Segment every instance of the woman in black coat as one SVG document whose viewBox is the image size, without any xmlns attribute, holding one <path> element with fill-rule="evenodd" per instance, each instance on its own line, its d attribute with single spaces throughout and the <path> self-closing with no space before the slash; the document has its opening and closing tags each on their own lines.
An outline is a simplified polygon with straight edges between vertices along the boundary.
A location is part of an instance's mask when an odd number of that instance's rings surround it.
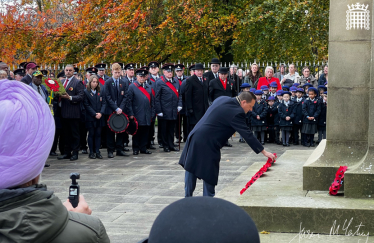
<svg viewBox="0 0 374 243">
<path fill-rule="evenodd" d="M 295 115 L 294 105 L 293 101 L 290 101 L 291 93 L 288 91 L 286 91 L 282 93 L 283 98 L 283 102 L 279 105 L 278 110 L 278 111 L 280 118 L 280 128 L 282 131 L 282 138 L 283 146 L 290 146 L 289 144 L 289 140 L 293 125 L 292 126 L 292 121 Z"/>
<path fill-rule="evenodd" d="M 309 96 L 304 102 L 302 106 L 303 113 L 304 117 L 302 129 L 302 133 L 306 134 L 306 142 L 304 146 L 310 147 L 310 146 L 314 147 L 314 134 L 317 133 L 317 124 L 319 116 L 321 111 L 321 107 L 319 99 L 316 98 L 318 92 L 316 88 L 312 87 L 308 89 L 308 96 Z"/>
<path fill-rule="evenodd" d="M 88 131 L 88 144 L 90 152 L 89 158 L 93 159 L 97 158 L 102 159 L 102 157 L 99 150 L 101 146 L 101 133 L 102 127 L 106 125 L 103 117 L 106 105 L 105 97 L 104 93 L 100 92 L 99 80 L 96 75 L 92 75 L 89 80 L 87 87 L 84 91 L 84 103 L 86 114 L 85 124 Z"/>
</svg>

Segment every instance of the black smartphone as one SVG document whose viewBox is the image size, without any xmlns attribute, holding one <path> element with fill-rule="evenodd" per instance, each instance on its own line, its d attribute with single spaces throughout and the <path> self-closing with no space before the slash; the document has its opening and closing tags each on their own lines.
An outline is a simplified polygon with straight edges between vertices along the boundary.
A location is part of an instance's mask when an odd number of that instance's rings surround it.
<svg viewBox="0 0 374 243">
<path fill-rule="evenodd" d="M 70 174 L 70 178 L 72 181 L 72 183 L 69 188 L 69 196 L 68 198 L 73 207 L 75 208 L 78 206 L 79 202 L 79 197 L 80 187 L 77 182 L 77 181 L 75 180 L 80 179 L 80 174 L 75 172 Z"/>
</svg>

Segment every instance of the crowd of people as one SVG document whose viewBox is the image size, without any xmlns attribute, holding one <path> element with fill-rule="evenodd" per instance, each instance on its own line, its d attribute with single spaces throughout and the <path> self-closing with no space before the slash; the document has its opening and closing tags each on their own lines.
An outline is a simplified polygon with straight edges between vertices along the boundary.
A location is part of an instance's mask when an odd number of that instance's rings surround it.
<svg viewBox="0 0 374 243">
<path fill-rule="evenodd" d="M 199 63 L 186 67 L 182 64 L 164 64 L 161 68 L 158 62 L 151 62 L 146 66 L 136 69 L 134 63 L 114 63 L 109 67 L 102 63 L 86 69 L 84 79 L 74 65 L 66 65 L 63 71 L 56 75 L 46 70 L 38 70 L 38 65 L 33 62 L 21 63 L 19 69 L 13 71 L 14 79 L 32 87 L 47 103 L 49 94 L 42 80 L 59 78 L 66 91 L 64 95 L 56 95 L 52 101 L 56 130 L 50 156 L 56 156 L 60 159 L 77 160 L 79 152 L 86 154 L 92 159 L 102 159 L 100 148 L 107 148 L 109 158 L 128 155 L 130 139 L 129 134 L 125 132 L 118 133 L 108 127 L 108 119 L 113 114 L 126 114 L 129 122 L 136 121 L 137 131 L 132 136 L 132 152 L 135 156 L 140 153 L 151 154 L 151 150 L 155 149 L 155 139 L 164 152 L 178 151 L 178 142 L 185 142 L 190 132 L 202 117 L 214 100 L 221 96 L 235 97 L 240 92 L 253 92 L 257 98 L 253 111 L 247 113 L 247 123 L 261 143 L 272 142 L 286 146 L 299 144 L 299 137 L 301 132 L 301 144 L 305 146 L 315 146 L 314 134 L 318 132 L 317 143 L 326 137 L 326 118 L 328 67 L 324 67 L 324 73 L 317 79 L 312 75 L 309 67 L 303 67 L 301 77 L 292 63 L 288 67 L 288 74 L 285 64 L 279 65 L 279 72 L 275 73 L 273 67 L 266 67 L 264 78 L 255 62 L 247 73 L 233 65 L 229 68 L 222 67 L 219 59 L 213 58 L 210 63 L 210 70 L 204 70 L 203 64 Z M 8 65 L 0 61 L 0 79 L 11 79 Z M 225 146 L 233 146 L 227 141 Z M 156 122 L 158 129 L 156 134 L 155 129 Z M 61 154 L 57 155 L 57 146 Z M 240 142 L 246 142 L 241 137 Z"/>
</svg>

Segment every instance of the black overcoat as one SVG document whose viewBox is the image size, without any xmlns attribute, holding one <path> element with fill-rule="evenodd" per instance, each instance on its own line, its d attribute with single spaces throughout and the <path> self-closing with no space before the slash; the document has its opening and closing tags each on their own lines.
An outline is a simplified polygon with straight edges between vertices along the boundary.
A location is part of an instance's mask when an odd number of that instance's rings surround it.
<svg viewBox="0 0 374 243">
<path fill-rule="evenodd" d="M 100 126 L 105 126 L 105 121 L 103 116 L 105 111 L 106 106 L 106 102 L 104 93 L 100 92 L 97 91 L 96 94 L 92 93 L 92 92 L 85 89 L 84 92 L 85 96 L 84 101 L 84 105 L 86 113 L 85 117 L 85 121 L 88 122 L 96 122 Z M 102 116 L 99 120 L 95 118 L 96 114 L 96 113 L 101 113 Z"/>
<path fill-rule="evenodd" d="M 212 102 L 217 98 L 221 96 L 235 97 L 236 95 L 236 90 L 234 86 L 234 82 L 230 79 L 227 79 L 226 88 L 225 90 L 224 88 L 220 79 L 221 78 L 215 78 L 217 79 L 212 79 L 209 84 L 209 101 Z"/>
<path fill-rule="evenodd" d="M 318 119 L 321 111 L 321 107 L 320 102 L 316 97 L 313 101 L 308 97 L 303 103 L 302 106 L 303 114 L 304 116 L 303 123 L 308 124 L 316 124 L 318 123 Z M 314 117 L 314 120 L 309 120 L 307 117 L 307 116 L 312 117 Z"/>
<path fill-rule="evenodd" d="M 259 100 L 261 101 L 256 101 L 251 114 L 251 126 L 266 126 L 267 124 L 267 119 L 266 121 L 267 113 L 267 107 L 268 107 L 265 101 L 263 100 Z M 261 116 L 260 117 L 260 120 L 257 119 L 257 115 Z"/>
<path fill-rule="evenodd" d="M 302 97 L 301 101 L 297 102 L 296 98 L 294 101 L 294 105 L 295 115 L 293 121 L 294 124 L 298 125 L 302 125 L 303 118 L 302 103 L 306 100 L 303 98 Z"/>
<path fill-rule="evenodd" d="M 264 148 L 254 136 L 247 126 L 244 112 L 236 98 L 232 98 L 223 96 L 215 100 L 201 120 L 196 125 L 189 135 L 179 161 L 179 164 L 186 170 L 203 180 L 212 185 L 217 185 L 218 180 L 220 160 L 221 158 L 220 150 L 226 143 L 229 138 L 237 131 L 242 136 L 249 146 L 253 149 L 255 153 L 260 153 Z"/>
<path fill-rule="evenodd" d="M 324 126 L 326 126 L 326 122 L 327 108 L 327 103 L 324 103 L 322 100 L 321 105 L 321 110 L 318 120 L 318 126 L 326 127 Z"/>
<path fill-rule="evenodd" d="M 204 115 L 209 106 L 208 96 L 209 92 L 209 84 L 205 77 L 202 77 L 203 81 L 202 83 L 195 74 L 186 80 L 185 95 L 185 99 L 187 110 L 187 114 L 189 118 L 189 125 L 195 125 Z"/>
<path fill-rule="evenodd" d="M 289 101 L 289 103 L 287 107 L 284 102 L 281 103 L 278 108 L 278 112 L 280 117 L 280 126 L 283 127 L 288 126 L 292 126 L 293 124 L 293 120 L 294 116 L 295 116 L 294 103 L 293 101 Z M 291 119 L 287 121 L 286 118 L 288 115 Z"/>
<path fill-rule="evenodd" d="M 164 75 L 160 77 L 160 78 L 156 80 L 155 105 L 156 114 L 163 113 L 162 117 L 158 116 L 158 119 L 171 120 L 177 120 L 178 116 L 178 112 L 177 108 L 182 106 L 182 97 L 179 93 L 180 91 L 180 87 L 179 83 L 172 79 L 172 83 L 171 83 L 174 87 L 178 94 L 178 95 L 166 84 L 167 80 Z"/>
</svg>

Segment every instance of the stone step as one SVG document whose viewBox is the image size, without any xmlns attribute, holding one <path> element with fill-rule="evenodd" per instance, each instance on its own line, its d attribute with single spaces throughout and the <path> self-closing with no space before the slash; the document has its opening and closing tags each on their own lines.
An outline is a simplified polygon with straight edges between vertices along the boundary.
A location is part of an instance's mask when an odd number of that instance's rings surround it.
<svg viewBox="0 0 374 243">
<path fill-rule="evenodd" d="M 314 151 L 296 150 L 288 150 L 279 158 L 275 164 L 242 195 L 239 192 L 251 178 L 263 165 L 267 161 L 254 163 L 233 182 L 217 194 L 218 197 L 228 200 L 242 207 L 252 218 L 256 224 L 259 231 L 284 232 L 290 233 L 311 232 L 323 234 L 337 234 L 341 235 L 348 234 L 374 234 L 374 201 L 371 199 L 361 199 L 345 198 L 341 193 L 337 196 L 332 196 L 328 195 L 328 188 L 324 191 L 307 191 L 303 190 L 303 164 Z M 334 178 L 330 178 L 332 183 Z"/>
</svg>

